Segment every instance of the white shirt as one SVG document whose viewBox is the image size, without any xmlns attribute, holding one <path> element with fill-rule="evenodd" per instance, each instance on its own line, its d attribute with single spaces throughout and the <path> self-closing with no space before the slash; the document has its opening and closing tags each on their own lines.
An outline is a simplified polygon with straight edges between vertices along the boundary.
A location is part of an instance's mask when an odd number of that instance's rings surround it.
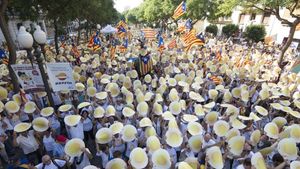
<svg viewBox="0 0 300 169">
<path fill-rule="evenodd" d="M 27 137 L 21 136 L 23 135 L 18 136 L 16 140 L 18 145 L 19 145 L 19 146 L 23 151 L 25 155 L 31 153 L 35 151 L 39 148 L 39 146 L 34 136 L 34 131 L 32 130 L 31 129 L 28 133 Z"/>
<path fill-rule="evenodd" d="M 88 131 L 92 130 L 93 126 L 93 124 L 90 118 L 88 116 L 83 122 L 83 129 L 84 131 Z"/>
<path fill-rule="evenodd" d="M 105 167 L 108 162 L 109 156 L 105 153 L 101 151 L 96 154 L 96 155 L 101 157 L 102 165 L 102 167 Z"/>
<path fill-rule="evenodd" d="M 82 122 L 79 122 L 76 127 L 70 127 L 69 132 L 72 139 L 75 138 L 79 138 L 83 140 L 84 139 L 83 124 Z"/>
<path fill-rule="evenodd" d="M 60 167 L 63 167 L 65 165 L 66 161 L 62 160 L 55 159 L 56 164 Z M 50 165 L 45 165 L 44 169 L 58 169 L 58 168 L 52 161 Z M 42 169 L 44 165 L 45 164 L 41 163 L 35 166 L 37 169 Z"/>
<path fill-rule="evenodd" d="M 54 146 L 55 141 L 51 135 L 48 137 L 45 135 L 43 137 L 43 143 L 45 147 L 46 151 L 52 151 L 53 149 L 53 144 Z"/>
<path fill-rule="evenodd" d="M 76 169 L 82 169 L 87 166 L 91 164 L 90 163 L 88 156 L 84 153 L 83 158 L 80 164 L 77 164 L 75 160 L 75 163 L 74 161 L 74 158 L 76 157 L 71 157 L 70 161 L 72 164 L 74 162 L 75 164 L 76 165 Z M 79 161 L 81 156 L 78 156 L 77 159 Z M 87 147 L 86 150 L 90 153 L 89 149 Z"/>
<path fill-rule="evenodd" d="M 245 169 L 243 165 L 244 164 L 239 164 L 241 165 L 238 165 L 236 169 Z"/>
<path fill-rule="evenodd" d="M 210 146 L 216 143 L 214 140 L 210 139 L 208 142 L 204 141 L 203 140 L 202 148 L 204 148 L 208 146 Z"/>
</svg>

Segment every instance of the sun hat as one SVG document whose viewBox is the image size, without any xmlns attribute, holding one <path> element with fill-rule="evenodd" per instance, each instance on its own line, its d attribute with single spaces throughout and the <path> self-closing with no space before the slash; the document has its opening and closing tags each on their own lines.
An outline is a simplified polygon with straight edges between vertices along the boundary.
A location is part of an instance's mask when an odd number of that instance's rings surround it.
<svg viewBox="0 0 300 169">
<path fill-rule="evenodd" d="M 218 91 L 214 89 L 210 89 L 208 92 L 209 98 L 213 100 L 215 100 L 218 95 Z"/>
<path fill-rule="evenodd" d="M 188 114 L 184 114 L 182 117 L 182 121 L 187 123 L 190 122 L 194 122 L 198 120 L 198 117 L 194 115 Z"/>
<path fill-rule="evenodd" d="M 13 101 L 9 101 L 5 104 L 5 108 L 8 113 L 15 113 L 19 111 L 20 107 L 17 103 L 18 102 Z"/>
<path fill-rule="evenodd" d="M 174 87 L 172 90 L 171 88 L 169 95 L 169 99 L 171 102 L 178 101 L 180 100 L 178 99 L 180 99 L 177 91 Z"/>
<path fill-rule="evenodd" d="M 119 158 L 115 158 L 111 160 L 106 164 L 105 169 L 127 169 L 127 165 L 125 161 L 123 159 Z"/>
<path fill-rule="evenodd" d="M 75 86 L 76 90 L 79 92 L 81 92 L 85 90 L 85 88 L 84 84 L 80 83 L 76 83 Z"/>
<path fill-rule="evenodd" d="M 79 109 L 90 106 L 92 104 L 89 102 L 84 102 L 80 103 L 77 107 L 77 109 Z"/>
<path fill-rule="evenodd" d="M 191 150 L 195 153 L 199 152 L 202 148 L 202 145 L 203 139 L 202 135 L 195 135 L 191 137 L 190 137 L 188 141 L 188 144 Z"/>
<path fill-rule="evenodd" d="M 91 86 L 92 87 L 88 87 L 87 90 L 87 95 L 90 97 L 94 97 L 96 95 L 97 89 L 95 87 Z"/>
<path fill-rule="evenodd" d="M 26 103 L 24 107 L 24 112 L 29 114 L 33 113 L 36 109 L 36 104 L 34 102 L 30 101 Z"/>
<path fill-rule="evenodd" d="M 64 121 L 67 126 L 73 126 L 77 125 L 80 121 L 81 120 L 81 116 L 79 115 L 68 115 L 64 117 Z"/>
<path fill-rule="evenodd" d="M 194 169 L 186 162 L 179 162 L 178 167 L 178 169 Z"/>
<path fill-rule="evenodd" d="M 112 97 L 117 97 L 120 93 L 120 89 L 117 83 L 111 83 L 106 86 L 108 86 L 108 90 L 110 93 Z"/>
<path fill-rule="evenodd" d="M 64 148 L 65 153 L 69 156 L 72 157 L 80 156 L 82 154 L 82 150 L 80 149 L 85 148 L 85 142 L 84 144 L 83 140 L 76 138 L 73 139 L 69 140 L 66 144 Z"/>
<path fill-rule="evenodd" d="M 46 118 L 42 117 L 39 117 L 35 118 L 32 122 L 33 128 L 35 131 L 42 132 L 46 131 L 49 127 L 49 122 Z"/>
<path fill-rule="evenodd" d="M 194 113 L 198 116 L 204 116 L 205 115 L 203 107 L 201 104 L 194 104 Z"/>
<path fill-rule="evenodd" d="M 298 149 L 296 143 L 296 141 L 292 138 L 282 138 L 284 139 L 280 140 L 277 147 L 278 151 L 283 158 L 290 160 L 296 160 L 298 157 Z"/>
<path fill-rule="evenodd" d="M 256 129 L 258 130 L 256 130 L 252 132 L 250 137 L 250 141 L 253 146 L 256 146 L 259 142 L 261 137 L 261 133 L 260 130 Z"/>
<path fill-rule="evenodd" d="M 246 125 L 237 119 L 232 119 L 230 122 L 232 127 L 238 129 L 243 129 L 247 127 Z"/>
<path fill-rule="evenodd" d="M 214 122 L 213 129 L 213 130 L 216 134 L 217 135 L 220 137 L 221 137 L 225 136 L 228 131 L 230 127 L 228 123 L 226 121 L 222 120 L 218 120 L 215 124 Z"/>
<path fill-rule="evenodd" d="M 163 106 L 158 103 L 156 101 L 153 105 L 153 111 L 155 114 L 156 115 L 161 115 L 163 112 L 162 107 Z"/>
<path fill-rule="evenodd" d="M 6 90 L 4 87 L 0 86 L 0 100 L 3 100 L 7 98 L 8 94 L 7 88 Z"/>
<path fill-rule="evenodd" d="M 136 112 L 132 109 L 128 107 L 124 107 L 122 111 L 122 114 L 126 117 L 132 117 L 135 113 Z"/>
<path fill-rule="evenodd" d="M 148 108 L 149 110 L 148 104 L 145 102 L 140 102 L 137 106 L 137 111 L 141 117 L 146 117 L 148 113 Z"/>
<path fill-rule="evenodd" d="M 106 117 L 116 116 L 115 115 L 116 111 L 114 106 L 110 105 L 108 105 L 106 109 Z"/>
<path fill-rule="evenodd" d="M 170 112 L 174 115 L 179 115 L 181 112 L 181 104 L 177 101 L 172 102 L 170 103 L 169 108 Z"/>
<path fill-rule="evenodd" d="M 46 107 L 42 109 L 40 113 L 43 117 L 47 117 L 52 115 L 54 112 L 54 108 L 52 107 Z"/>
<path fill-rule="evenodd" d="M 155 136 L 151 136 L 147 138 L 146 145 L 150 152 L 152 153 L 159 149 L 160 149 L 161 145 L 159 139 Z"/>
<path fill-rule="evenodd" d="M 123 123 L 116 121 L 111 125 L 110 126 L 109 128 L 111 129 L 113 135 L 118 134 L 120 133 L 123 127 Z"/>
<path fill-rule="evenodd" d="M 299 169 L 300 167 L 300 161 L 292 161 L 290 164 L 290 169 Z"/>
<path fill-rule="evenodd" d="M 249 115 L 250 119 L 251 117 L 256 123 L 256 121 L 260 121 L 262 119 L 255 114 L 256 113 L 251 112 Z"/>
<path fill-rule="evenodd" d="M 98 106 L 94 111 L 94 118 L 100 118 L 104 117 L 105 113 L 105 111 L 103 107 L 102 106 Z"/>
<path fill-rule="evenodd" d="M 193 157 L 188 157 L 183 161 L 189 164 L 193 169 L 197 169 L 200 165 L 197 158 Z"/>
<path fill-rule="evenodd" d="M 93 165 L 89 165 L 87 166 L 86 166 L 82 169 L 97 169 L 99 168 Z"/>
<path fill-rule="evenodd" d="M 183 140 L 182 133 L 181 134 L 180 130 L 176 129 L 171 129 L 169 128 L 166 133 L 166 141 L 169 146 L 174 147 L 178 147 L 182 144 Z"/>
<path fill-rule="evenodd" d="M 203 97 L 198 93 L 196 93 L 192 91 L 190 92 L 189 93 L 189 97 L 193 100 L 199 102 L 204 102 L 205 101 Z"/>
<path fill-rule="evenodd" d="M 107 98 L 107 92 L 98 92 L 100 93 L 96 93 L 95 96 L 98 100 L 103 100 Z"/>
<path fill-rule="evenodd" d="M 276 124 L 272 122 L 270 122 L 266 124 L 264 128 L 264 130 L 267 136 L 271 138 L 276 139 L 279 137 L 279 130 Z"/>
<path fill-rule="evenodd" d="M 18 133 L 24 132 L 28 130 L 31 126 L 31 124 L 29 123 L 23 123 L 23 122 L 18 124 L 14 127 L 14 131 Z"/>
<path fill-rule="evenodd" d="M 226 133 L 225 137 L 227 142 L 233 137 L 238 136 L 240 136 L 241 135 L 239 130 L 234 128 L 232 128 Z"/>
<path fill-rule="evenodd" d="M 149 82 L 150 84 L 152 80 L 151 75 L 147 74 L 144 78 L 144 81 L 149 84 Z"/>
<path fill-rule="evenodd" d="M 163 149 L 158 149 L 160 150 L 156 150 L 152 155 L 152 159 L 153 167 L 156 168 L 162 168 L 166 169 L 171 167 L 171 161 L 170 156 L 167 150 Z"/>
<path fill-rule="evenodd" d="M 229 150 L 232 154 L 236 156 L 240 156 L 243 151 L 245 142 L 245 137 L 243 136 L 236 136 L 232 137 L 230 140 L 229 138 L 228 144 Z"/>
<path fill-rule="evenodd" d="M 300 125 L 298 124 L 294 124 L 290 126 L 289 129 L 290 129 L 289 132 L 290 137 L 293 138 L 298 144 L 300 141 Z"/>
<path fill-rule="evenodd" d="M 1 100 L 0 103 L 0 113 L 4 110 L 5 106 Z"/>
<path fill-rule="evenodd" d="M 278 116 L 278 117 L 275 118 L 271 121 L 274 122 L 278 127 L 279 128 L 280 128 L 287 124 L 287 120 L 283 117 Z"/>
<path fill-rule="evenodd" d="M 130 158 L 129 156 L 130 163 L 133 167 L 137 169 L 141 169 L 146 167 L 148 163 L 148 158 L 147 154 L 145 150 L 139 147 L 137 147 L 133 149 L 130 153 Z"/>
<path fill-rule="evenodd" d="M 258 169 L 267 169 L 264 158 L 260 152 L 256 152 L 258 153 L 253 154 L 251 158 L 251 162 L 252 166 L 253 166 Z"/>
<path fill-rule="evenodd" d="M 126 125 L 125 125 L 122 130 L 121 132 L 122 138 L 125 142 L 130 142 L 134 140 L 136 138 L 137 130 L 133 125 L 128 125 L 130 124 Z"/>
<path fill-rule="evenodd" d="M 203 132 L 203 128 L 201 124 L 197 122 L 189 122 L 187 126 L 188 131 L 192 136 L 197 135 L 201 135 Z"/>
<path fill-rule="evenodd" d="M 15 101 L 19 106 L 22 104 L 22 99 L 20 95 L 21 94 L 14 94 L 12 98 L 14 102 Z"/>
<path fill-rule="evenodd" d="M 268 114 L 268 112 L 264 107 L 260 106 L 255 106 L 255 110 L 261 115 L 263 116 L 267 116 Z"/>
<path fill-rule="evenodd" d="M 101 144 L 105 144 L 111 142 L 113 135 L 112 130 L 109 128 L 102 128 L 98 130 L 95 136 L 96 140 L 97 143 Z"/>
<path fill-rule="evenodd" d="M 141 119 L 139 123 L 139 126 L 142 127 L 147 127 L 152 126 L 152 122 L 151 121 L 148 117 L 145 117 Z"/>
<path fill-rule="evenodd" d="M 215 146 L 208 148 L 206 152 L 207 157 L 208 159 L 208 163 L 214 168 L 218 169 L 222 169 L 224 165 L 221 151 L 219 147 Z"/>
<path fill-rule="evenodd" d="M 73 106 L 70 104 L 67 104 L 60 106 L 58 110 L 61 112 L 66 112 L 70 110 Z"/>
<path fill-rule="evenodd" d="M 207 113 L 205 117 L 205 122 L 210 125 L 213 125 L 218 119 L 218 112 L 214 111 L 210 111 L 212 112 Z"/>
</svg>

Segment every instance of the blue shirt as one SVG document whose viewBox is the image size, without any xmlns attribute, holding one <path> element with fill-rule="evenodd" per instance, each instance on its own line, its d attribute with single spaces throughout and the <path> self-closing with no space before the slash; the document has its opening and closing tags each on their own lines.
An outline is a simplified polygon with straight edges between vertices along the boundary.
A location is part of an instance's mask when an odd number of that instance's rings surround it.
<svg viewBox="0 0 300 169">
<path fill-rule="evenodd" d="M 53 145 L 53 156 L 57 158 L 61 158 L 65 155 L 64 151 L 64 147 L 60 144 L 55 142 Z"/>
</svg>

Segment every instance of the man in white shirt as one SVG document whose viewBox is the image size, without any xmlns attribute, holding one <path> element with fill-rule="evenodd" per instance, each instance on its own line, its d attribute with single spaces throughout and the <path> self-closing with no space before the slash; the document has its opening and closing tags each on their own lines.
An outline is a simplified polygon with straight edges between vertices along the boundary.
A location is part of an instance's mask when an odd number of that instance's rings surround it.
<svg viewBox="0 0 300 169">
<path fill-rule="evenodd" d="M 84 138 L 83 124 L 81 120 L 77 125 L 73 126 L 67 126 L 69 130 L 69 133 L 72 139 L 75 138 L 79 138 L 83 140 Z"/>
<path fill-rule="evenodd" d="M 208 132 L 206 135 L 205 133 L 204 140 L 202 146 L 203 149 L 206 149 L 215 144 L 217 143 L 212 139 L 210 134 Z"/>
<path fill-rule="evenodd" d="M 52 160 L 51 159 L 49 155 L 44 155 L 42 158 L 42 163 L 39 164 L 34 167 L 37 169 L 58 169 L 63 167 L 64 165 L 65 167 L 66 161 L 64 160 L 60 160 L 56 159 Z"/>
</svg>

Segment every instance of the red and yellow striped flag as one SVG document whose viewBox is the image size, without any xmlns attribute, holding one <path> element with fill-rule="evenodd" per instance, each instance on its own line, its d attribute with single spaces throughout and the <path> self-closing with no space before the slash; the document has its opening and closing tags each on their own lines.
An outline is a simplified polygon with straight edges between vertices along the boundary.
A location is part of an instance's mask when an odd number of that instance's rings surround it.
<svg viewBox="0 0 300 169">
<path fill-rule="evenodd" d="M 114 45 L 111 46 L 109 52 L 110 50 L 110 59 L 113 60 L 115 59 L 116 47 L 117 46 L 112 46 Z"/>
<path fill-rule="evenodd" d="M 174 11 L 174 13 L 172 17 L 172 18 L 177 19 L 185 13 L 186 13 L 186 4 L 183 0 L 179 5 Z"/>
<path fill-rule="evenodd" d="M 176 40 L 177 39 L 173 39 L 172 42 L 171 40 L 167 47 L 170 49 L 176 48 L 177 45 Z"/>
<path fill-rule="evenodd" d="M 201 46 L 204 45 L 204 41 L 203 43 L 202 40 L 198 39 L 195 39 L 189 43 L 185 48 L 186 53 L 187 52 L 193 47 L 199 45 Z"/>
<path fill-rule="evenodd" d="M 154 29 L 148 28 L 144 28 L 146 29 L 142 29 L 142 30 L 144 34 L 144 37 L 147 39 L 151 39 L 149 40 L 153 39 L 156 39 L 156 33 Z"/>
</svg>

